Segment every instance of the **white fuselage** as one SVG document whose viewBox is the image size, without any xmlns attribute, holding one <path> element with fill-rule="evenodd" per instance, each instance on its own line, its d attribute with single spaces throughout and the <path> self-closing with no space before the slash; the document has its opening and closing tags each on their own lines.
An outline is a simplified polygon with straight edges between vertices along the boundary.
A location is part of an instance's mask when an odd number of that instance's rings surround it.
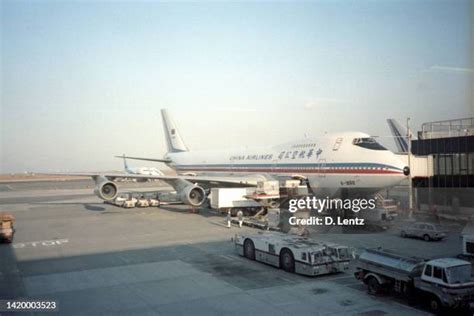
<svg viewBox="0 0 474 316">
<path fill-rule="evenodd" d="M 161 176 L 164 174 L 159 169 L 155 168 L 142 167 L 138 168 L 132 168 L 128 167 L 127 169 L 126 167 L 126 172 L 130 174 L 144 175 L 155 176 Z"/>
<path fill-rule="evenodd" d="M 165 158 L 173 161 L 167 165 L 179 173 L 192 173 L 198 175 L 227 176 L 236 176 L 241 177 L 258 175 L 266 179 L 283 179 L 294 178 L 307 179 L 312 190 L 316 193 L 332 195 L 348 192 L 362 195 L 375 193 L 382 189 L 396 185 L 406 178 L 404 171 L 405 164 L 391 151 L 365 146 L 356 145 L 358 139 L 369 139 L 369 135 L 357 132 L 339 133 L 318 138 L 309 138 L 276 146 L 210 151 L 195 151 L 171 152 L 166 154 Z"/>
</svg>

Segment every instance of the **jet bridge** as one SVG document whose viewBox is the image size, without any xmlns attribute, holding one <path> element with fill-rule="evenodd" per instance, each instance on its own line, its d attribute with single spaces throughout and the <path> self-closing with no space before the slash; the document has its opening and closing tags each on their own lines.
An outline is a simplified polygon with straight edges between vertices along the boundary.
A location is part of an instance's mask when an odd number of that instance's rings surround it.
<svg viewBox="0 0 474 316">
<path fill-rule="evenodd" d="M 412 178 L 426 178 L 434 176 L 433 160 L 433 156 L 416 156 L 412 154 L 410 157 L 410 163 L 408 163 L 408 153 L 401 153 L 396 155 L 402 160 L 407 166 L 410 165 L 410 173 Z"/>
</svg>

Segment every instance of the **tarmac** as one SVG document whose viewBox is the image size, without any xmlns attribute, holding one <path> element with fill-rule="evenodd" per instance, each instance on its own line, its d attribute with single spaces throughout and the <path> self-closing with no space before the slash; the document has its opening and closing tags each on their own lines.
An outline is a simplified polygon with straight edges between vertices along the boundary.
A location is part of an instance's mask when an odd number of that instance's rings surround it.
<svg viewBox="0 0 474 316">
<path fill-rule="evenodd" d="M 425 306 L 409 306 L 404 300 L 386 296 L 370 296 L 362 283 L 356 280 L 352 274 L 339 274 L 314 278 L 287 273 L 276 268 L 241 257 L 235 253 L 232 239 L 235 234 L 257 230 L 249 227 L 227 229 L 223 216 L 207 209 L 192 214 L 184 204 L 157 208 L 143 208 L 125 209 L 104 203 L 92 193 L 92 181 L 83 180 L 72 182 L 0 183 L 0 211 L 10 212 L 15 218 L 16 235 L 13 244 L 0 244 L 0 299 L 54 300 L 58 303 L 58 314 L 75 315 L 136 315 L 183 315 L 187 314 L 200 315 L 287 315 L 291 314 L 308 315 L 428 315 Z M 454 255 L 460 252 L 459 235 L 453 235 L 444 241 L 427 243 L 421 240 L 400 238 L 394 231 L 381 234 L 320 234 L 314 237 L 336 242 L 360 249 L 375 246 L 389 247 L 409 255 L 424 253 L 434 256 Z M 168 190 L 159 183 L 134 184 L 118 184 L 131 190 L 147 189 Z"/>
</svg>

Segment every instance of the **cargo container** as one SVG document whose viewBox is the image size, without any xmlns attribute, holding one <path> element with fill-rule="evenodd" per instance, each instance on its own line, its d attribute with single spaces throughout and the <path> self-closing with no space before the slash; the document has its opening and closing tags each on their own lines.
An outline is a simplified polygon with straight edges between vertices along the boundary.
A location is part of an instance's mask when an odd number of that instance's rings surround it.
<svg viewBox="0 0 474 316">
<path fill-rule="evenodd" d="M 245 198 L 250 194 L 255 191 L 255 188 L 211 188 L 210 201 L 211 208 L 223 211 L 236 211 L 236 209 L 261 209 L 261 204 L 251 199 Z"/>
</svg>

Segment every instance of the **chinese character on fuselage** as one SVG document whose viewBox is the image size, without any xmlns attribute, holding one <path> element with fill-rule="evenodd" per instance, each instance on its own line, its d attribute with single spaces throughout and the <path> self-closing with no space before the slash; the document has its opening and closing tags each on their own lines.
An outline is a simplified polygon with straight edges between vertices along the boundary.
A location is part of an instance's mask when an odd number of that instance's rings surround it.
<svg viewBox="0 0 474 316">
<path fill-rule="evenodd" d="M 321 150 L 323 149 L 319 148 L 316 153 L 317 157 L 319 158 L 319 157 L 323 151 Z"/>
</svg>

